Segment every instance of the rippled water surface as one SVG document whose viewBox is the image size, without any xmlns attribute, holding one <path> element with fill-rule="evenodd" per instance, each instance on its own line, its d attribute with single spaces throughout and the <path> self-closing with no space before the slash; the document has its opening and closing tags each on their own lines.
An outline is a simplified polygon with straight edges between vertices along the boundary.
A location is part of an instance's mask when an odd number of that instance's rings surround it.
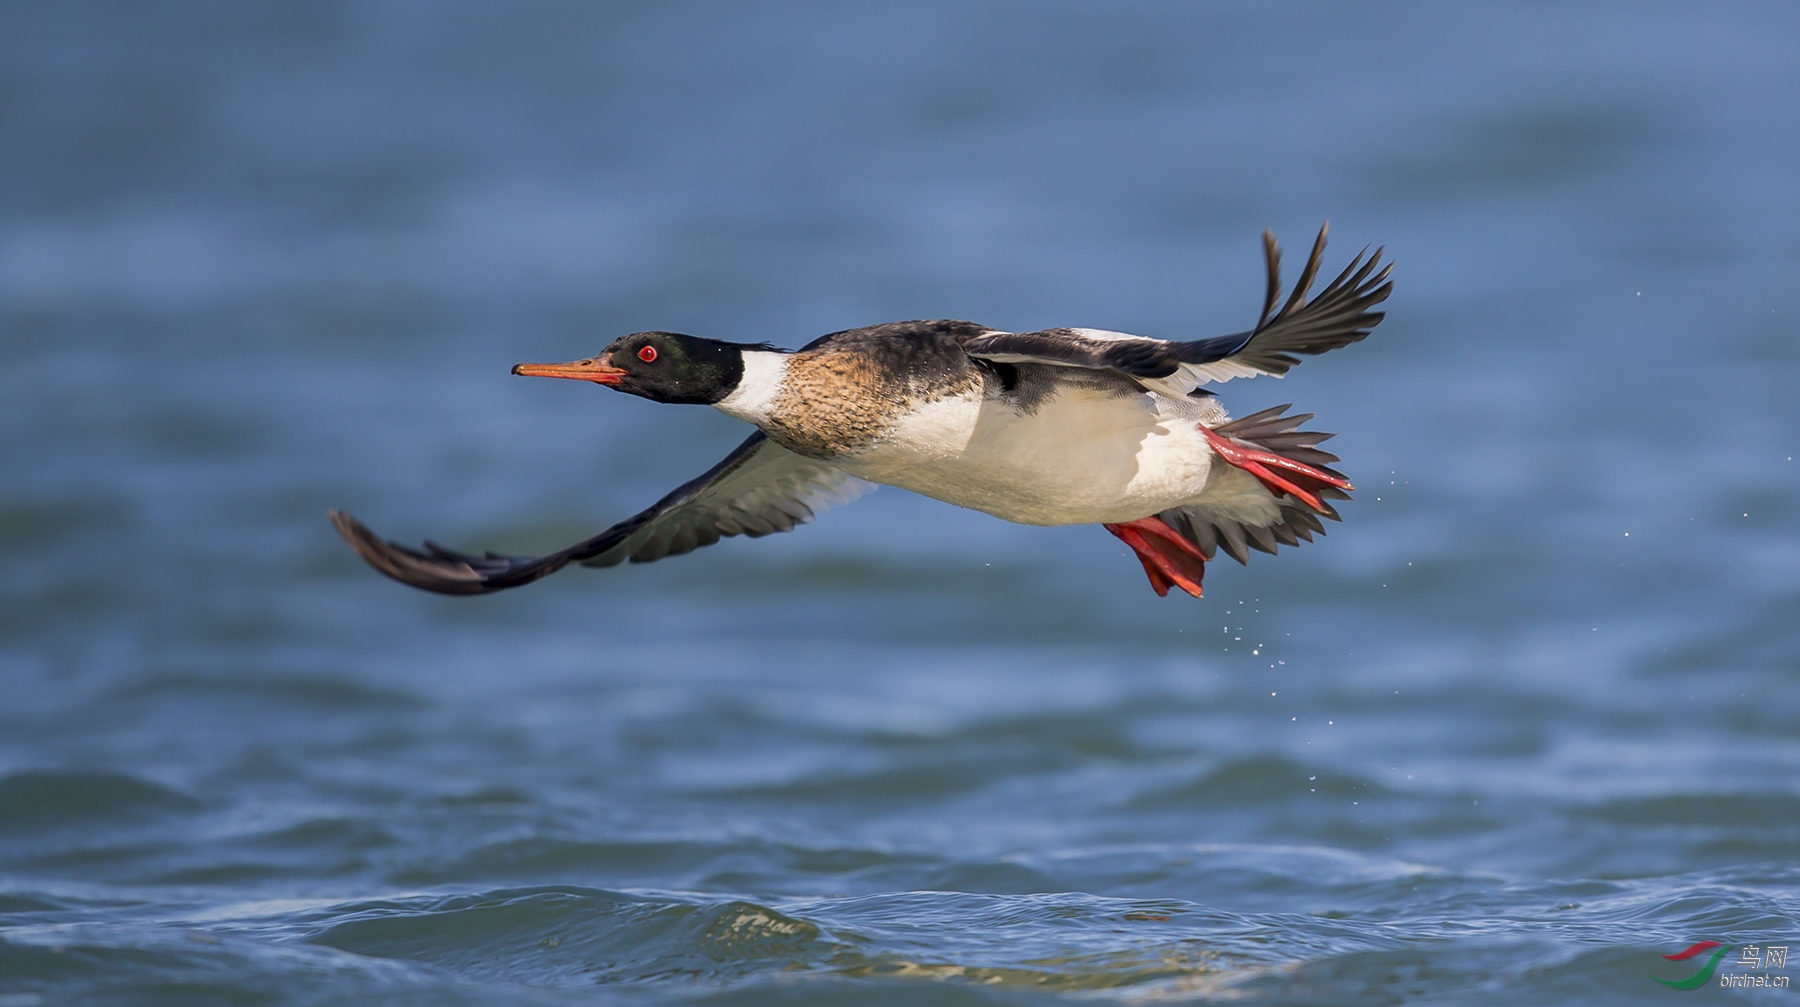
<svg viewBox="0 0 1800 1007">
<path fill-rule="evenodd" d="M 0 1007 L 85 1003 L 1030 1003 L 1075 1000 L 1353 1004 L 1620 1002 L 1793 996 L 1791 989 L 1666 991 L 1704 959 L 1662 960 L 1692 943 L 1800 946 L 1800 218 L 1792 5 L 931 5 L 307 3 L 8 5 L 0 20 Z M 1027 529 L 887 489 L 797 532 L 639 568 L 569 572 L 508 595 L 459 601 L 410 592 L 364 569 L 323 521 L 339 505 L 393 536 L 528 554 L 587 536 L 711 464 L 744 434 L 723 415 L 506 375 L 512 362 L 583 357 L 620 333 L 653 327 L 795 346 L 824 331 L 896 318 L 958 316 L 1013 330 L 1074 323 L 1178 337 L 1241 330 L 1261 303 L 1257 234 L 1273 226 L 1296 255 L 1330 217 L 1333 263 L 1382 242 L 1398 263 L 1389 318 L 1366 343 L 1221 392 L 1238 415 L 1289 400 L 1318 414 L 1361 492 L 1322 542 L 1211 569 L 1204 601 L 1156 598 L 1116 541 L 1097 528 Z"/>
</svg>

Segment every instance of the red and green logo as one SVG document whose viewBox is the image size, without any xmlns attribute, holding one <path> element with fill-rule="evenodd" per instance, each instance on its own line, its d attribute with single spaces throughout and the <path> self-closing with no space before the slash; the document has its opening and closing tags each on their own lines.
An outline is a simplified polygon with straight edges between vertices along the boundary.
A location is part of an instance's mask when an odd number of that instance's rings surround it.
<svg viewBox="0 0 1800 1007">
<path fill-rule="evenodd" d="M 1710 950 L 1714 951 L 1701 968 L 1691 976 L 1676 980 L 1664 979 L 1645 973 L 1655 981 L 1669 988 L 1685 990 L 1697 989 L 1710 981 L 1721 960 L 1732 950 L 1732 946 L 1713 941 L 1700 941 L 1677 954 L 1661 956 L 1670 961 L 1686 961 Z"/>
</svg>

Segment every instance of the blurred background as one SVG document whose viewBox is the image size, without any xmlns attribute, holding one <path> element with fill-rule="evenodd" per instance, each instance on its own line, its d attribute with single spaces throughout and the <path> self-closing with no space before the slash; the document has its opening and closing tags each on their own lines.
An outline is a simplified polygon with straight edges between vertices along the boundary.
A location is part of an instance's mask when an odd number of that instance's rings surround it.
<svg viewBox="0 0 1800 1007">
<path fill-rule="evenodd" d="M 1799 14 L 1791 4 L 902 3 L 294 3 L 5 4 L 0 15 L 0 1003 L 1023 1003 L 1085 997 L 1286 1003 L 1641 1002 L 1700 963 L 1661 960 L 1691 943 L 1800 944 L 1800 349 Z M 1098 528 L 1027 529 L 887 488 L 790 536 L 737 541 L 653 566 L 569 573 L 500 597 L 449 600 L 404 589 L 361 566 L 323 519 L 342 506 L 398 540 L 536 554 L 592 534 L 714 463 L 746 432 L 721 414 L 507 375 L 513 362 L 584 357 L 625 331 L 654 328 L 795 347 L 823 332 L 893 319 L 954 316 L 1012 330 L 1076 324 L 1186 339 L 1246 329 L 1261 305 L 1260 231 L 1283 237 L 1292 271 L 1327 218 L 1329 272 L 1372 243 L 1397 261 L 1388 318 L 1367 342 L 1220 392 L 1236 415 L 1289 401 L 1316 413 L 1361 492 L 1320 542 L 1211 569 L 1205 600 L 1155 597 L 1121 544 Z"/>
</svg>

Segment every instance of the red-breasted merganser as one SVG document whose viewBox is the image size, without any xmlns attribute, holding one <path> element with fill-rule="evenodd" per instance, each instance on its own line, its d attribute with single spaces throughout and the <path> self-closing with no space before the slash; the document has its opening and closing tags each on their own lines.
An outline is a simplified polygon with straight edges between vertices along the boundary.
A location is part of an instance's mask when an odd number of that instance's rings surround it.
<svg viewBox="0 0 1800 1007">
<path fill-rule="evenodd" d="M 1159 596 L 1176 587 L 1198 598 L 1206 563 L 1220 549 L 1245 564 L 1250 548 L 1270 553 L 1324 532 L 1320 517 L 1338 520 L 1332 499 L 1347 499 L 1351 485 L 1317 444 L 1333 435 L 1298 429 L 1312 414 L 1287 415 L 1284 405 L 1233 421 L 1204 384 L 1240 377 L 1284 375 L 1299 360 L 1364 339 L 1384 315 L 1371 309 L 1389 297 L 1389 267 L 1362 252 L 1314 298 L 1307 299 L 1327 240 L 1323 227 L 1299 281 L 1280 309 L 1279 249 L 1271 233 L 1263 234 L 1268 283 L 1261 319 L 1249 332 L 1181 343 L 1088 328 L 1014 333 L 956 320 L 894 322 L 828 334 L 794 352 L 657 331 L 624 335 L 594 357 L 562 364 L 519 364 L 514 374 L 585 380 L 661 402 L 709 405 L 760 428 L 719 463 L 638 514 L 581 543 L 539 558 L 465 555 L 427 542 L 422 552 L 381 539 L 346 512 L 329 514 L 344 540 L 376 570 L 412 586 L 444 594 L 480 594 L 526 584 L 575 562 L 590 566 L 655 561 L 741 534 L 753 537 L 790 530 L 823 509 L 886 483 L 1022 524 L 1100 524 L 1132 548 Z"/>
</svg>

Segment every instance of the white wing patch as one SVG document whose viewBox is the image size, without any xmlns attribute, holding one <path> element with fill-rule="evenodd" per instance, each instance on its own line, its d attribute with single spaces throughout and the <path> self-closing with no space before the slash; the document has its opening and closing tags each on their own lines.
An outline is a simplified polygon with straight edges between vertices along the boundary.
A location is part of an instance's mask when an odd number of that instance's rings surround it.
<svg viewBox="0 0 1800 1007">
<path fill-rule="evenodd" d="M 1096 356 L 1108 344 L 1124 342 L 1163 343 L 1168 341 L 1117 331 L 1082 328 L 1051 330 L 1043 334 L 1048 338 L 1039 351 L 975 349 L 972 354 L 986 360 L 1001 363 L 1030 363 L 1079 369 L 1094 369 L 1096 360 L 1059 356 L 1051 340 L 1065 348 L 1086 344 Z M 1178 363 L 1174 372 L 1161 378 L 1152 378 L 1137 374 L 1128 375 L 1147 389 L 1172 398 L 1183 398 L 1202 384 L 1227 381 L 1233 378 L 1263 375 L 1282 376 L 1242 360 L 1227 358 L 1201 364 Z M 1015 333 L 990 332 L 986 336 L 1009 336 Z"/>
<path fill-rule="evenodd" d="M 1100 342 L 1108 342 L 1128 340 L 1137 340 L 1151 338 L 1138 335 L 1108 330 L 1102 330 L 1083 328 L 1073 328 L 1068 331 L 1078 336 Z"/>
<path fill-rule="evenodd" d="M 1091 369 L 1091 365 L 1055 357 L 1051 355 L 1020 352 L 997 352 L 981 351 L 974 354 L 982 359 L 1003 363 L 1036 363 L 1054 366 Z M 1145 337 L 1115 331 L 1080 328 L 1058 330 L 1067 337 L 1076 338 L 1098 343 L 1145 339 Z M 984 333 L 982 337 L 1016 335 L 1014 333 L 995 330 Z"/>
<path fill-rule="evenodd" d="M 1260 376 L 1270 376 L 1279 379 L 1286 375 L 1272 373 L 1238 361 L 1228 358 L 1206 364 L 1181 364 L 1175 374 L 1163 379 L 1143 379 L 1146 386 L 1162 390 L 1167 394 L 1187 395 L 1200 385 L 1215 382 L 1220 383 L 1236 378 L 1250 378 Z"/>
</svg>

